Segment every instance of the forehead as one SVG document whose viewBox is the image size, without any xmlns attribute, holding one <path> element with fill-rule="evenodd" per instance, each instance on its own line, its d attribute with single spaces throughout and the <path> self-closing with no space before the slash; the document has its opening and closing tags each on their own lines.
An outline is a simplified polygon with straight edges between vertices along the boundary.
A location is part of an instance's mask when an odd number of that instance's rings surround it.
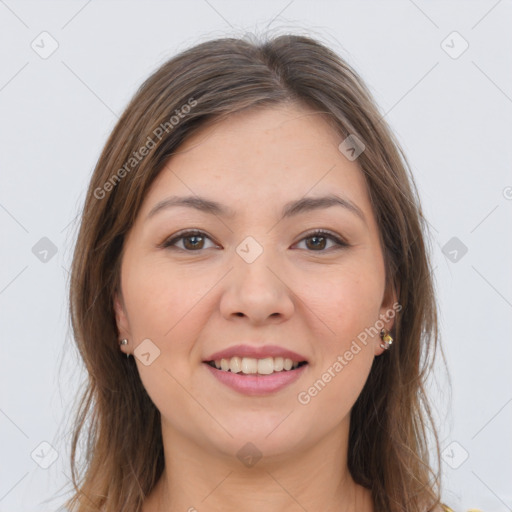
<svg viewBox="0 0 512 512">
<path fill-rule="evenodd" d="M 176 152 L 176 156 L 186 153 L 191 154 L 189 158 L 202 158 L 206 151 L 211 157 L 235 165 L 239 162 L 254 163 L 253 158 L 276 159 L 275 166 L 279 166 L 283 169 L 283 163 L 299 161 L 304 154 L 313 154 L 329 149 L 338 152 L 337 148 L 342 138 L 326 120 L 325 114 L 295 103 L 254 108 L 233 113 L 225 118 L 211 121 L 183 143 Z"/>
<path fill-rule="evenodd" d="M 269 205 L 274 202 L 284 203 L 300 197 L 340 193 L 359 205 L 362 210 L 371 215 L 365 179 L 356 161 L 350 161 L 337 149 L 343 138 L 327 121 L 323 114 L 297 104 L 288 104 L 242 111 L 204 126 L 181 145 L 171 158 L 151 187 L 143 210 L 147 211 L 157 202 L 172 194 L 200 195 L 213 198 L 242 208 L 248 206 L 248 199 L 255 206 Z"/>
</svg>

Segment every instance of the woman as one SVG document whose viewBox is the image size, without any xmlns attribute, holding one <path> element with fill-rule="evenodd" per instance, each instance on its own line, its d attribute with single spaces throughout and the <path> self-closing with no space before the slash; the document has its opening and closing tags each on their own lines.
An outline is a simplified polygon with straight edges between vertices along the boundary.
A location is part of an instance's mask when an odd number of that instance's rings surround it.
<svg viewBox="0 0 512 512">
<path fill-rule="evenodd" d="M 91 179 L 73 260 L 70 299 L 74 335 L 89 374 L 89 384 L 80 404 L 72 446 L 74 497 L 66 504 L 71 511 L 257 510 L 264 504 L 267 511 L 442 511 L 439 492 L 439 446 L 423 387 L 438 345 L 437 318 L 423 215 L 405 157 L 362 81 L 343 60 L 321 44 L 306 37 L 287 35 L 260 43 L 225 38 L 201 44 L 168 61 L 141 86 L 109 138 Z M 81 476 L 76 469 L 76 448 L 87 427 L 87 463 Z M 428 447 L 427 431 L 431 432 L 433 445 Z"/>
</svg>

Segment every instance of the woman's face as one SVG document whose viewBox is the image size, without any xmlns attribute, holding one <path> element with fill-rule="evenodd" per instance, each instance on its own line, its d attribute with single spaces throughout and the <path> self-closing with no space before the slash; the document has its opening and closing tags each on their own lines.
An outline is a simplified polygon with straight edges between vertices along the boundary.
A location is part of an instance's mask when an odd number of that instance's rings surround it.
<svg viewBox="0 0 512 512">
<path fill-rule="evenodd" d="M 394 294 L 385 290 L 385 271 L 378 230 L 363 177 L 356 161 L 350 161 L 337 149 L 342 140 L 320 115 L 301 107 L 288 105 L 239 113 L 198 133 L 181 146 L 152 185 L 126 242 L 121 271 L 121 292 L 114 304 L 120 335 L 130 341 L 122 349 L 133 354 L 144 386 L 161 414 L 164 438 L 183 440 L 216 455 L 228 457 L 254 450 L 266 456 L 288 454 L 309 448 L 329 436 L 348 431 L 349 413 L 369 374 L 374 357 L 383 351 L 376 331 L 392 325 Z M 224 359 L 219 370 L 207 362 Z M 282 369 L 286 359 L 292 359 L 292 370 Z"/>
</svg>

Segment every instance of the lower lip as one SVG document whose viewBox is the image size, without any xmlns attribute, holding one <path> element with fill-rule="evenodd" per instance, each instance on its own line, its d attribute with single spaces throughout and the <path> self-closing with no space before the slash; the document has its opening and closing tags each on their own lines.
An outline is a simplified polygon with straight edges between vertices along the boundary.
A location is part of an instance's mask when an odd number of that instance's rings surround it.
<svg viewBox="0 0 512 512">
<path fill-rule="evenodd" d="M 257 396 L 265 395 L 279 391 L 297 380 L 302 374 L 308 365 L 306 364 L 293 370 L 277 372 L 269 375 L 251 375 L 239 374 L 216 369 L 207 363 L 203 363 L 217 380 L 238 392 L 246 395 Z"/>
</svg>

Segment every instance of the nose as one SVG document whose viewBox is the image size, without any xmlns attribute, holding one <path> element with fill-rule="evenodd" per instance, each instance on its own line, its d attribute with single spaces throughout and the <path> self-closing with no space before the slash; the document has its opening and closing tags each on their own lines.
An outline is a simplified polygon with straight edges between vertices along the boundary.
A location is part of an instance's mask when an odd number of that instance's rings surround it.
<svg viewBox="0 0 512 512">
<path fill-rule="evenodd" d="M 235 254 L 234 268 L 228 275 L 220 302 L 220 310 L 223 317 L 230 320 L 237 319 L 243 320 L 254 325 L 261 325 L 269 323 L 280 323 L 285 321 L 293 315 L 295 308 L 292 292 L 281 275 L 275 261 L 271 266 L 263 254 L 255 261 L 249 264 Z"/>
</svg>

